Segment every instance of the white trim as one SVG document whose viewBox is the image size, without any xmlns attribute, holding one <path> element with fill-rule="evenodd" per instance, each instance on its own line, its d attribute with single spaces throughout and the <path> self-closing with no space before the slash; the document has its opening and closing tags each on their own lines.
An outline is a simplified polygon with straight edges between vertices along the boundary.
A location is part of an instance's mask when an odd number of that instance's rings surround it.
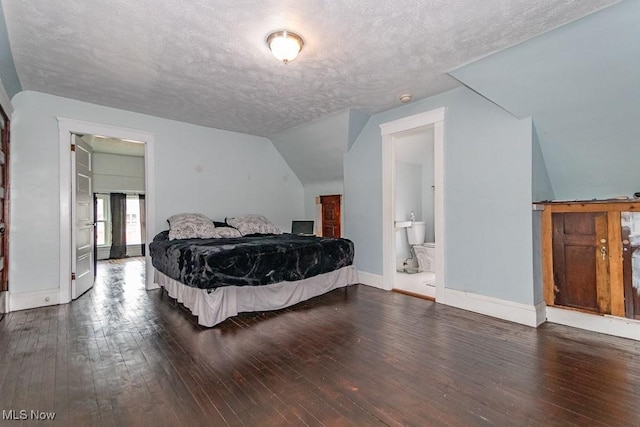
<svg viewBox="0 0 640 427">
<path fill-rule="evenodd" d="M 9 307 L 8 303 L 9 303 L 8 293 L 7 291 L 3 291 L 1 292 L 0 293 L 0 313 L 9 313 Z"/>
<path fill-rule="evenodd" d="M 430 111 L 395 120 L 395 121 L 380 124 L 381 132 L 382 136 L 390 135 L 396 133 L 444 121 L 445 119 L 445 108 L 441 107 Z"/>
<path fill-rule="evenodd" d="M 362 284 L 374 287 L 381 289 L 385 289 L 383 285 L 383 276 L 377 274 L 367 273 L 369 272 L 358 271 L 358 279 L 360 284 Z"/>
<path fill-rule="evenodd" d="M 547 321 L 549 322 L 587 330 L 635 340 L 640 340 L 640 321 L 631 319 L 607 315 L 601 315 L 585 313 L 579 311 L 554 307 L 546 307 L 546 313 Z"/>
<path fill-rule="evenodd" d="M 0 78 L 0 104 L 9 118 L 11 119 L 12 114 L 14 111 L 10 98 L 7 93 L 1 80 Z"/>
<path fill-rule="evenodd" d="M 9 308 L 13 311 L 23 310 L 47 306 L 60 304 L 60 293 L 59 289 L 47 289 L 49 290 L 44 290 L 22 293 L 13 293 L 9 292 Z"/>
<path fill-rule="evenodd" d="M 61 117 L 57 117 L 59 130 L 60 192 L 60 252 L 59 303 L 66 303 L 71 301 L 71 209 L 72 166 L 70 149 L 71 137 L 73 133 L 98 135 L 141 142 L 145 144 L 145 194 L 147 210 L 146 215 L 146 228 L 147 244 L 153 235 L 153 227 L 155 223 L 155 194 L 154 179 L 155 175 L 154 162 L 154 134 L 140 130 L 98 123 L 89 122 Z M 146 290 L 154 289 L 158 287 L 153 281 L 153 270 L 148 250 L 146 256 Z"/>
<path fill-rule="evenodd" d="M 533 327 L 536 327 L 545 321 L 545 309 L 546 305 L 542 302 L 534 306 L 482 295 L 453 289 L 445 289 L 446 304 L 455 307 L 481 314 Z"/>
<path fill-rule="evenodd" d="M 417 128 L 433 126 L 434 136 L 434 182 L 435 186 L 434 201 L 435 206 L 434 217 L 434 222 L 436 249 L 436 275 L 435 290 L 436 300 L 441 303 L 446 303 L 445 284 L 445 247 L 446 243 L 444 207 L 445 203 L 444 170 L 444 132 L 445 108 L 442 107 L 423 113 L 410 116 L 380 125 L 382 138 L 382 199 L 383 275 L 382 289 L 389 290 L 395 288 L 395 275 L 396 267 L 394 229 L 395 183 L 395 165 L 394 134 Z"/>
</svg>

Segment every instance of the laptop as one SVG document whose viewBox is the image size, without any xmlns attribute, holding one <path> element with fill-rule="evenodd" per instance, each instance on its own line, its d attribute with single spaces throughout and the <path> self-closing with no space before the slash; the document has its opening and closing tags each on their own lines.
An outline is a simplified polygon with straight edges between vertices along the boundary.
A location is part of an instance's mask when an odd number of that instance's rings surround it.
<svg viewBox="0 0 640 427">
<path fill-rule="evenodd" d="M 314 235 L 314 221 L 310 220 L 294 220 L 292 222 L 291 233 L 299 235 L 308 235 L 310 236 Z"/>
</svg>

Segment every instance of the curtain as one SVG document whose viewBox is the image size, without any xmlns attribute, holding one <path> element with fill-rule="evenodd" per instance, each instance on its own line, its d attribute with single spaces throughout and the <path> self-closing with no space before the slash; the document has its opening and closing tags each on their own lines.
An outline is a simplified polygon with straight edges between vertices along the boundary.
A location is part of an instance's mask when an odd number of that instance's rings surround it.
<svg viewBox="0 0 640 427">
<path fill-rule="evenodd" d="M 140 222 L 141 244 L 141 252 L 142 256 L 145 256 L 146 240 L 146 220 L 145 199 L 145 195 L 142 194 L 138 196 L 139 198 L 139 206 Z"/>
<path fill-rule="evenodd" d="M 126 258 L 126 195 L 123 193 L 111 193 L 110 197 L 112 232 L 112 238 L 110 252 L 110 259 Z"/>
</svg>

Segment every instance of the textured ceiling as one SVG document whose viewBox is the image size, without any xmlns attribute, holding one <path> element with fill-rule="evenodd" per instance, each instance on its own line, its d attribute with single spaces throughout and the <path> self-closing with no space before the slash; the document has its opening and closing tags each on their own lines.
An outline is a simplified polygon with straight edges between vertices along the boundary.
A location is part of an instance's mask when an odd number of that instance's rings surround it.
<svg viewBox="0 0 640 427">
<path fill-rule="evenodd" d="M 445 72 L 581 17 L 615 2 L 611 0 L 358 0 L 348 1 L 255 0 L 2 0 L 12 52 L 22 88 L 176 120 L 267 137 L 350 107 L 371 114 L 399 105 L 398 96 L 409 91 L 417 100 L 452 88 L 459 84 Z M 279 63 L 269 52 L 264 40 L 271 30 L 287 29 L 300 33 L 307 43 L 298 58 L 287 66 Z"/>
<path fill-rule="evenodd" d="M 93 135 L 85 135 L 80 137 L 91 146 L 94 153 L 99 153 L 123 155 L 129 156 L 144 157 L 145 153 L 145 147 L 143 143 L 128 141 L 112 138 L 104 137 Z"/>
</svg>

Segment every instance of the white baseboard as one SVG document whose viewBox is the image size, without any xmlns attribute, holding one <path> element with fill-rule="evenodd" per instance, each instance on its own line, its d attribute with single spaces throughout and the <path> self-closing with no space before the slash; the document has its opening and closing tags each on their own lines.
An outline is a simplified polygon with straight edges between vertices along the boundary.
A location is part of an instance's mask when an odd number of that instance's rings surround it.
<svg viewBox="0 0 640 427">
<path fill-rule="evenodd" d="M 8 292 L 4 291 L 0 293 L 0 313 L 8 313 L 9 311 L 7 304 L 8 304 L 8 297 L 7 299 Z"/>
<path fill-rule="evenodd" d="M 60 304 L 60 291 L 57 287 L 56 289 L 51 289 L 39 291 L 22 293 L 13 293 L 9 292 L 9 311 L 15 311 L 28 309 Z"/>
<path fill-rule="evenodd" d="M 470 311 L 529 326 L 536 327 L 545 321 L 545 306 L 544 302 L 534 305 L 529 305 L 477 294 L 447 288 L 445 291 L 445 299 L 444 304 Z"/>
<path fill-rule="evenodd" d="M 374 287 L 381 289 L 385 289 L 383 285 L 383 277 L 384 276 L 361 271 L 357 271 L 359 283 Z"/>
<path fill-rule="evenodd" d="M 546 307 L 546 313 L 547 321 L 550 322 L 587 330 L 635 340 L 640 340 L 640 321 L 615 316 L 591 314 L 573 310 L 554 307 Z"/>
<path fill-rule="evenodd" d="M 97 261 L 109 259 L 111 246 L 98 246 L 97 249 Z M 140 244 L 135 244 L 133 245 L 127 245 L 126 252 L 127 256 L 131 257 L 142 256 L 142 251 Z"/>
</svg>

